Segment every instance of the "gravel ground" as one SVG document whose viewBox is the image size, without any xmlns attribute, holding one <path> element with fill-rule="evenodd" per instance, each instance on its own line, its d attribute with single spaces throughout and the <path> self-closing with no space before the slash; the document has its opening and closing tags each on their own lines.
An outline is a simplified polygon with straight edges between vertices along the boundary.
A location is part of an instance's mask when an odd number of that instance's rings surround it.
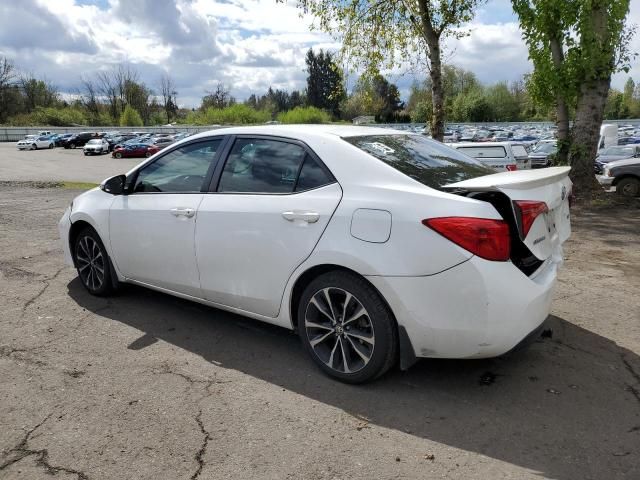
<svg viewBox="0 0 640 480">
<path fill-rule="evenodd" d="M 18 180 L 37 180 L 88 182 L 99 183 L 103 180 L 112 176 L 125 173 L 145 159 L 115 159 L 108 155 L 99 155 L 85 156 L 81 148 L 75 149 L 56 148 L 33 151 L 18 151 L 14 142 L 1 142 L 0 147 L 0 179 L 5 181 Z"/>
<path fill-rule="evenodd" d="M 640 210 L 620 208 L 578 212 L 549 322 L 554 336 L 541 339 L 528 349 L 498 359 L 478 361 L 421 361 L 408 372 L 395 371 L 369 386 L 348 386 L 326 379 L 306 357 L 294 333 L 140 288 L 128 287 L 111 299 L 93 298 L 84 291 L 71 268 L 63 266 L 55 225 L 64 208 L 78 192 L 61 189 L 38 189 L 4 183 L 0 188 L 0 479 L 70 478 L 85 479 L 141 478 L 158 479 L 325 479 L 504 478 L 605 479 L 640 479 L 640 233 Z"/>
</svg>

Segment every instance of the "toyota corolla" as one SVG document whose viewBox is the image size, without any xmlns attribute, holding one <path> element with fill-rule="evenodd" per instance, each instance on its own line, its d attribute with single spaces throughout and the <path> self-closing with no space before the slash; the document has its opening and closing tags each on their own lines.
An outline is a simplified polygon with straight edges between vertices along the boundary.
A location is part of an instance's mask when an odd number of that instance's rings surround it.
<svg viewBox="0 0 640 480">
<path fill-rule="evenodd" d="M 329 375 L 346 382 L 359 383 L 378 377 L 398 362 L 404 370 L 420 357 L 455 358 L 481 358 L 502 355 L 539 330 L 549 313 L 558 269 L 563 261 L 562 245 L 570 235 L 569 197 L 571 188 L 567 167 L 496 173 L 468 156 L 418 134 L 379 128 L 317 125 L 245 127 L 223 129 L 191 136 L 152 156 L 130 172 L 105 180 L 102 185 L 75 198 L 58 223 L 67 262 L 76 268 L 83 286 L 93 295 L 111 295 L 123 282 L 140 285 L 297 331 L 312 360 Z"/>
</svg>

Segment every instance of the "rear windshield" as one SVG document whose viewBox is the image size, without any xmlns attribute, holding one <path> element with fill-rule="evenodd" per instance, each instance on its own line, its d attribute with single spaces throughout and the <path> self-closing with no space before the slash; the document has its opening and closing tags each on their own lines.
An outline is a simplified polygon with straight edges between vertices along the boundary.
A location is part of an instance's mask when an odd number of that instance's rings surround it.
<svg viewBox="0 0 640 480">
<path fill-rule="evenodd" d="M 448 184 L 495 173 L 493 169 L 485 166 L 478 161 L 438 142 L 419 135 L 373 135 L 369 136 L 347 137 L 342 139 L 366 152 L 413 179 L 427 186 L 438 189 Z"/>
</svg>

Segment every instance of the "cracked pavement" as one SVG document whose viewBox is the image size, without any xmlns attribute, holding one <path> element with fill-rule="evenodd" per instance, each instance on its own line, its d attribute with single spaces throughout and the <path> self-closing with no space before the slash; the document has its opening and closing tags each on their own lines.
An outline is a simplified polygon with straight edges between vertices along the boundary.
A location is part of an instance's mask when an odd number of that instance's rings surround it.
<svg viewBox="0 0 640 480">
<path fill-rule="evenodd" d="M 640 216 L 637 209 L 579 211 L 574 218 L 574 233 L 566 249 L 568 260 L 561 274 L 549 324 L 554 334 L 506 357 L 480 361 L 423 360 L 406 373 L 396 371 L 367 386 L 344 386 L 323 376 L 307 358 L 294 333 L 141 288 L 127 287 L 111 299 L 91 297 L 84 291 L 71 268 L 63 267 L 56 226 L 61 213 L 77 191 L 4 185 L 0 189 L 0 479 L 230 479 L 362 479 L 469 478 L 640 479 L 640 313 Z"/>
</svg>

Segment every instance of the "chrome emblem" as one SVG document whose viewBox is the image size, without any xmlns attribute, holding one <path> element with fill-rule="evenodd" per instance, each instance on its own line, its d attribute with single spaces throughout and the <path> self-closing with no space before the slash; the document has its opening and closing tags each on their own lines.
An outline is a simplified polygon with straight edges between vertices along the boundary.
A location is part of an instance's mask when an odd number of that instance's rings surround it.
<svg viewBox="0 0 640 480">
<path fill-rule="evenodd" d="M 567 190 L 565 185 L 562 186 L 561 195 L 561 200 L 564 200 L 566 197 Z"/>
</svg>

